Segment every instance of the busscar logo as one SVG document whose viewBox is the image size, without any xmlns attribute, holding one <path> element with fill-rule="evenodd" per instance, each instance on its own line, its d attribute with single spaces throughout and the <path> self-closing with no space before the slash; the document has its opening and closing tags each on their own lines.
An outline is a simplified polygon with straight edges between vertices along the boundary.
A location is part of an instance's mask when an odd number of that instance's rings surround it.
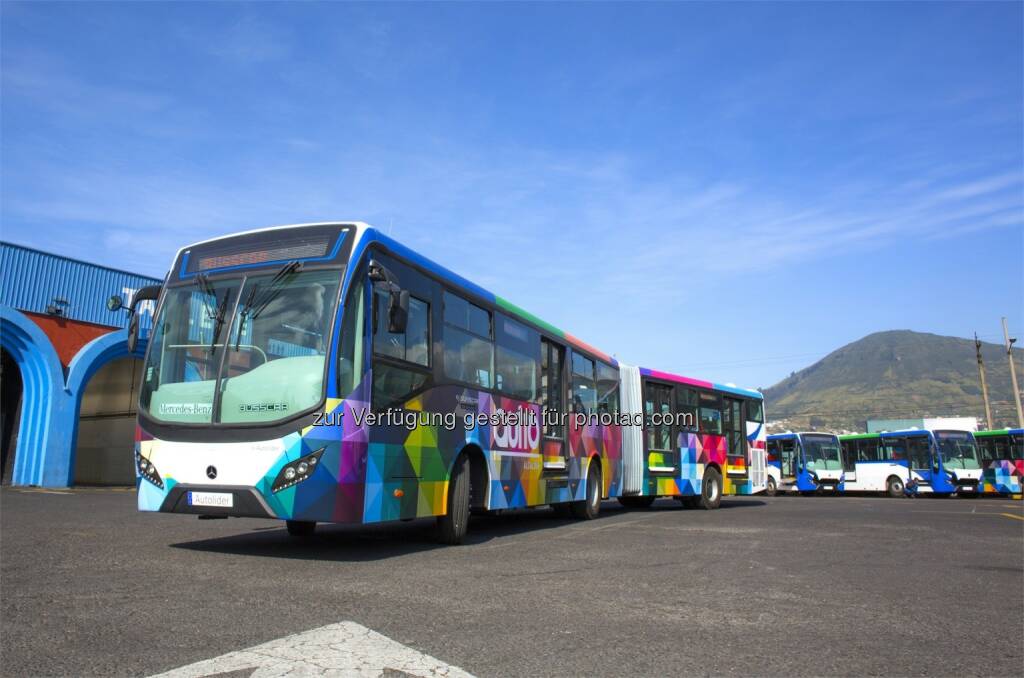
<svg viewBox="0 0 1024 678">
<path fill-rule="evenodd" d="M 287 411 L 288 407 L 287 403 L 256 403 L 252 404 L 241 404 L 239 407 L 240 411 L 245 412 L 262 412 L 283 411 Z"/>
<path fill-rule="evenodd" d="M 211 465 L 207 467 L 206 472 L 207 477 L 212 480 L 217 478 L 218 473 L 216 467 Z"/>
</svg>

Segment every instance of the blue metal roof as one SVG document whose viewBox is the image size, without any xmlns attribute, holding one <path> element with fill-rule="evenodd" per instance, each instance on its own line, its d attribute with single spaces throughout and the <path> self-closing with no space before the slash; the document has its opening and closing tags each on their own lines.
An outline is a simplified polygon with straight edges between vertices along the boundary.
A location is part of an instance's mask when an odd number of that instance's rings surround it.
<svg viewBox="0 0 1024 678">
<path fill-rule="evenodd" d="M 48 306 L 54 304 L 63 310 L 62 317 L 112 327 L 126 327 L 128 318 L 124 311 L 111 312 L 106 308 L 106 300 L 117 293 L 127 304 L 133 292 L 144 286 L 163 282 L 157 279 L 61 256 L 22 246 L 0 241 L 0 304 L 12 307 L 18 310 L 45 314 Z M 143 326 L 147 326 L 152 311 L 143 315 Z M 55 302 L 63 299 L 67 304 Z"/>
</svg>

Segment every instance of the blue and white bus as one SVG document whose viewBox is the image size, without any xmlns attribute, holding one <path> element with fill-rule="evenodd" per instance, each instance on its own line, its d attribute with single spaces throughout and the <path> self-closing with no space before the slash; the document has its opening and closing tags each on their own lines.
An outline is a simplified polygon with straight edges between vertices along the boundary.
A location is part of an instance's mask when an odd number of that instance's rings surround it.
<svg viewBox="0 0 1024 678">
<path fill-rule="evenodd" d="M 911 429 L 909 430 L 839 437 L 844 449 L 845 485 L 846 492 L 859 491 L 885 492 L 894 497 L 902 496 L 909 479 L 917 480 L 918 492 L 944 495 L 959 494 L 976 494 L 982 474 L 975 438 L 970 431 Z"/>
<path fill-rule="evenodd" d="M 812 432 L 786 433 L 767 436 L 768 477 L 766 494 L 770 496 L 778 492 L 798 492 L 808 495 L 821 491 L 840 492 L 844 490 L 845 479 L 839 437 L 830 433 Z"/>
</svg>

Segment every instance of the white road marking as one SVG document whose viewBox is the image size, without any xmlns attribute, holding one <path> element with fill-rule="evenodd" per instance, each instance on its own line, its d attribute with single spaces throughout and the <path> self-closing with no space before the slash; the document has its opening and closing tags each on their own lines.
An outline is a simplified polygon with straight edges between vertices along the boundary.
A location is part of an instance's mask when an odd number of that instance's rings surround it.
<svg viewBox="0 0 1024 678">
<path fill-rule="evenodd" d="M 346 621 L 288 636 L 263 644 L 171 670 L 152 678 L 202 678 L 227 674 L 234 678 L 268 678 L 280 676 L 346 676 L 374 678 L 430 678 L 434 677 L 473 678 L 466 671 L 396 642 L 355 622 Z"/>
</svg>

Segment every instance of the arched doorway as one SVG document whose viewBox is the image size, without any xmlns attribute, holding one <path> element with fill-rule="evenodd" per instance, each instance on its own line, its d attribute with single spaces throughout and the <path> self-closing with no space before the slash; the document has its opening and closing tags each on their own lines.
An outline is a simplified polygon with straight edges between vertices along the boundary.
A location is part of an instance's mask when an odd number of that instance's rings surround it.
<svg viewBox="0 0 1024 678">
<path fill-rule="evenodd" d="M 137 395 L 141 376 L 141 359 L 125 355 L 106 362 L 89 379 L 81 391 L 76 444 L 73 482 L 77 485 L 133 485 L 135 480 L 133 453 Z"/>
<path fill-rule="evenodd" d="M 0 349 L 0 481 L 4 485 L 11 484 L 16 451 L 23 396 L 23 386 L 20 369 L 12 355 L 5 349 Z"/>
</svg>

